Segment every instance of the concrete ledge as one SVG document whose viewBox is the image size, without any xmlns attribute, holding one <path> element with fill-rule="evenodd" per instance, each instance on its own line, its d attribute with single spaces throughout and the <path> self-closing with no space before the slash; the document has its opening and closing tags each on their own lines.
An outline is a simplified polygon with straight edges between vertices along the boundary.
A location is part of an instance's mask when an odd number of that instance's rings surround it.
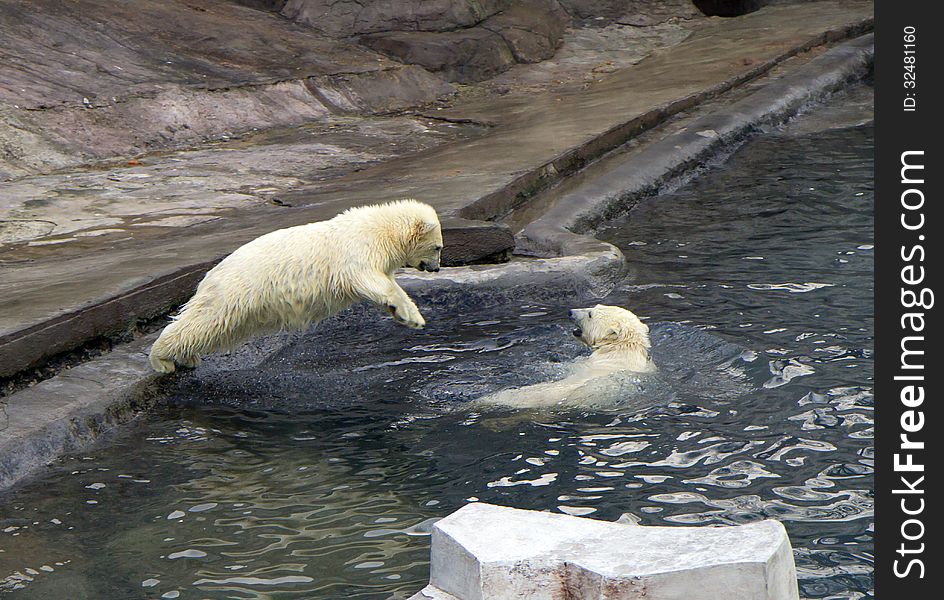
<svg viewBox="0 0 944 600">
<path fill-rule="evenodd" d="M 868 34 L 836 46 L 795 71 L 769 83 L 758 91 L 734 103 L 695 120 L 684 129 L 646 147 L 622 160 L 601 165 L 578 187 L 565 194 L 542 216 L 525 227 L 516 237 L 518 252 L 534 256 L 558 256 L 577 252 L 599 241 L 578 236 L 629 208 L 645 195 L 657 193 L 662 187 L 741 140 L 759 126 L 780 123 L 795 115 L 805 107 L 868 75 L 874 55 L 874 35 Z"/>
<path fill-rule="evenodd" d="M 481 265 L 444 269 L 434 275 L 411 270 L 399 273 L 397 279 L 403 288 L 426 304 L 443 305 L 457 303 L 461 294 L 465 303 L 487 300 L 495 301 L 503 296 L 515 296 L 527 289 L 531 300 L 539 300 L 551 297 L 571 297 L 575 299 L 599 298 L 608 294 L 625 274 L 625 261 L 622 253 L 614 246 L 594 240 L 595 244 L 583 253 L 548 259 L 516 258 L 505 265 Z"/>
<path fill-rule="evenodd" d="M 410 600 L 446 599 L 467 600 L 544 599 L 578 598 L 582 600 L 644 599 L 649 600 L 798 600 L 798 589 L 792 549 L 783 525 L 773 520 L 731 527 L 647 527 L 475 503 L 464 507 L 434 525 L 432 536 L 430 585 Z"/>
<path fill-rule="evenodd" d="M 124 294 L 87 305 L 76 311 L 67 313 L 38 324 L 0 337 L 0 377 L 6 377 L 41 363 L 45 358 L 71 350 L 98 337 L 115 335 L 125 331 L 139 319 L 144 319 L 169 312 L 181 303 L 180 297 L 191 295 L 202 278 L 218 261 L 211 261 L 196 264 L 166 276 L 159 277 L 135 287 Z"/>
<path fill-rule="evenodd" d="M 88 446 L 116 425 L 127 422 L 152 405 L 159 394 L 154 384 L 158 379 L 147 364 L 147 351 L 157 335 L 152 335 L 123 346 L 104 356 L 76 367 L 4 399 L 5 426 L 0 431 L 0 490 L 5 489 L 59 456 Z"/>
</svg>

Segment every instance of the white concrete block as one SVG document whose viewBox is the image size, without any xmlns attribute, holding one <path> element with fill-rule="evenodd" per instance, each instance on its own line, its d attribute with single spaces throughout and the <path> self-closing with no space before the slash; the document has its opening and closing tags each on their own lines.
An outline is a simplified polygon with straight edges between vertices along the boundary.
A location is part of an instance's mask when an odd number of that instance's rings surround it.
<svg viewBox="0 0 944 600">
<path fill-rule="evenodd" d="M 410 600 L 492 600 L 515 599 L 542 600 L 799 600 L 792 548 L 783 525 L 772 520 L 732 527 L 642 527 L 557 514 L 523 510 L 473 502 L 437 523 L 433 528 L 430 585 Z"/>
</svg>

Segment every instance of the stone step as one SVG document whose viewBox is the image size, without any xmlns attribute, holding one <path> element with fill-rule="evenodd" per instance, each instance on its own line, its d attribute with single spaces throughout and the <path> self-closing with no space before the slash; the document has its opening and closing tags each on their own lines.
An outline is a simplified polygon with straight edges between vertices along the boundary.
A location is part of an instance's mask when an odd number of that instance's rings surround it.
<svg viewBox="0 0 944 600">
<path fill-rule="evenodd" d="M 781 522 L 770 520 L 732 527 L 653 527 L 609 522 L 552 513 L 517 509 L 473 502 L 436 523 L 432 533 L 430 584 L 409 600 L 510 600 L 514 599 L 547 600 L 569 599 L 595 600 L 799 600 L 795 565 L 789 538 Z"/>
</svg>

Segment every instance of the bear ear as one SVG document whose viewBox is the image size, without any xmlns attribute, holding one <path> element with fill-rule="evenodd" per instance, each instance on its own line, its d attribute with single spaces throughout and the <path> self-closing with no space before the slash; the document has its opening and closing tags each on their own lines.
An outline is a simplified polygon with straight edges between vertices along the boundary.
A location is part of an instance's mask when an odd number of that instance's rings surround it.
<svg viewBox="0 0 944 600">
<path fill-rule="evenodd" d="M 423 220 L 421 220 L 414 223 L 412 230 L 412 237 L 414 241 L 416 241 L 424 237 L 435 230 L 439 224 Z"/>
<path fill-rule="evenodd" d="M 624 324 L 618 324 L 608 327 L 603 338 L 604 341 L 612 343 L 635 344 L 647 349 L 650 347 L 648 332 L 648 326 L 643 324 L 645 331 L 642 332 L 633 327 L 629 327 Z"/>
<path fill-rule="evenodd" d="M 623 333 L 622 328 L 614 325 L 607 328 L 604 335 L 602 339 L 609 342 L 615 342 L 619 341 Z"/>
</svg>

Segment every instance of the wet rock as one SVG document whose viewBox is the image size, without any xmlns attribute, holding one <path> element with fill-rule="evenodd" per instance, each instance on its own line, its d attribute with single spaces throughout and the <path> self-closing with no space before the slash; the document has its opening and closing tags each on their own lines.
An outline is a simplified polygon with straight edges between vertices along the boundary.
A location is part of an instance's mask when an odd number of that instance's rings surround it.
<svg viewBox="0 0 944 600">
<path fill-rule="evenodd" d="M 499 34 L 506 41 L 518 63 L 535 63 L 550 58 L 561 44 L 564 30 L 569 21 L 569 17 L 556 0 L 519 0 L 503 12 L 488 19 L 483 23 L 483 27 Z"/>
<path fill-rule="evenodd" d="M 503 11 L 486 19 L 476 26 L 441 32 L 419 31 L 393 31 L 367 35 L 360 38 L 362 44 L 406 63 L 419 65 L 452 81 L 463 83 L 474 83 L 497 75 L 517 63 L 534 63 L 550 58 L 561 43 L 564 30 L 570 18 L 556 0 L 518 0 Z"/>
<path fill-rule="evenodd" d="M 308 89 L 326 106 L 334 112 L 346 114 L 384 114 L 430 103 L 439 98 L 454 92 L 455 88 L 436 76 L 417 66 L 409 65 L 400 68 L 356 74 L 335 75 L 312 78 L 305 83 Z"/>
<path fill-rule="evenodd" d="M 448 80 L 463 83 L 472 83 L 492 77 L 510 68 L 516 61 L 508 44 L 501 35 L 480 26 L 451 32 L 398 32 L 375 34 L 362 37 L 360 42 L 368 47 L 406 63 L 419 65 L 442 76 Z"/>
<path fill-rule="evenodd" d="M 288 0 L 281 10 L 281 14 L 291 19 L 318 29 L 330 35 L 342 37 L 372 33 L 399 31 L 447 31 L 475 25 L 509 6 L 512 0 L 404 0 L 396 2 L 385 0 Z"/>
<path fill-rule="evenodd" d="M 690 19 L 700 14 L 690 0 L 558 0 L 575 19 L 583 21 L 585 25 L 605 25 L 615 22 L 642 27 L 663 23 L 672 18 Z"/>
<path fill-rule="evenodd" d="M 461 600 L 532 598 L 630 599 L 665 600 L 680 598 L 695 600 L 724 598 L 734 600 L 797 600 L 798 594 L 795 566 L 789 539 L 782 524 L 772 520 L 732 527 L 647 527 L 474 503 L 441 520 L 433 527 L 430 585 L 411 599 L 450 598 Z"/>
<path fill-rule="evenodd" d="M 443 266 L 457 266 L 474 264 L 508 262 L 515 247 L 514 238 L 508 226 L 500 223 L 447 218 L 442 221 L 444 244 L 441 260 Z"/>
<path fill-rule="evenodd" d="M 568 11 L 572 16 L 578 19 L 591 19 L 600 18 L 600 20 L 608 19 L 612 20 L 626 13 L 628 3 L 624 0 L 559 0 L 564 9 Z"/>
</svg>

